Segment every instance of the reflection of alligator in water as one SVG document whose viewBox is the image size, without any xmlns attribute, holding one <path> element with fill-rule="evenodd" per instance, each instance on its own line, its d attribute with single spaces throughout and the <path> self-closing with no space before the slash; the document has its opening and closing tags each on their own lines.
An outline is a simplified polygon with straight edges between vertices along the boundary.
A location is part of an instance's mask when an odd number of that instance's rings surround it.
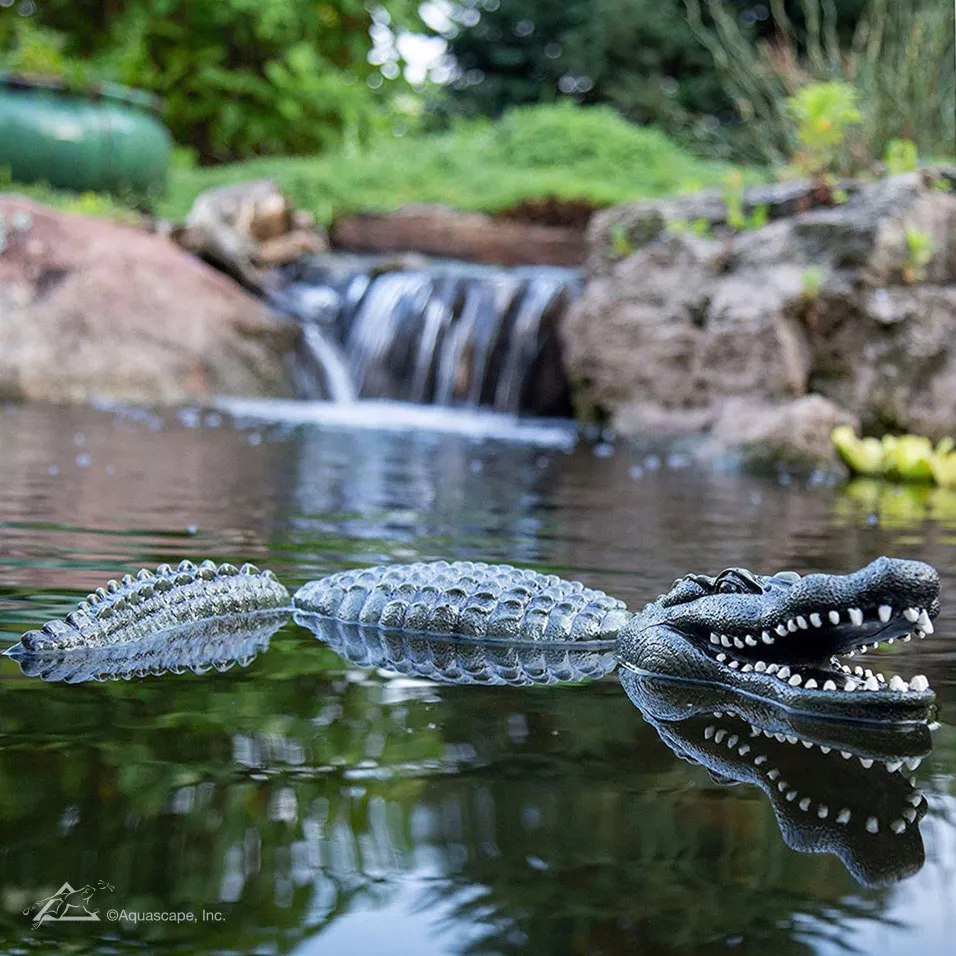
<svg viewBox="0 0 956 956">
<path fill-rule="evenodd" d="M 436 637 L 414 632 L 386 630 L 372 626 L 344 622 L 314 614 L 297 611 L 294 616 L 297 623 L 311 630 L 341 656 L 359 666 L 385 669 L 399 674 L 458 684 L 481 684 L 522 686 L 599 679 L 613 670 L 616 664 L 613 642 L 590 641 L 579 644 L 560 642 L 512 642 L 440 636 Z"/>
<path fill-rule="evenodd" d="M 910 775 L 930 749 L 930 733 L 925 723 L 889 724 L 821 719 L 793 713 L 725 687 L 695 684 L 638 673 L 623 667 L 620 680 L 630 698 L 668 746 L 681 758 L 705 766 L 719 783 L 747 782 L 758 786 L 769 798 L 785 842 L 796 851 L 835 853 L 859 883 L 869 886 L 885 885 L 910 877 L 923 866 L 924 850 L 918 824 L 927 811 L 927 802 Z"/>
<path fill-rule="evenodd" d="M 731 568 L 714 577 L 691 573 L 677 580 L 671 590 L 635 614 L 605 593 L 530 570 L 468 562 L 397 565 L 343 572 L 307 584 L 292 598 L 296 610 L 331 620 L 389 631 L 538 645 L 616 643 L 617 658 L 635 670 L 700 682 L 720 683 L 798 711 L 879 720 L 921 719 L 935 699 L 923 675 L 907 680 L 838 661 L 877 646 L 932 634 L 932 620 L 939 612 L 939 579 L 936 570 L 922 562 L 883 558 L 850 575 L 780 573 L 766 577 Z M 8 653 L 20 658 L 42 650 L 122 644 L 193 621 L 287 606 L 288 594 L 269 571 L 184 561 L 175 571 L 167 566 L 100 588 L 62 622 L 55 621 L 25 635 Z"/>
<path fill-rule="evenodd" d="M 48 681 L 78 682 L 126 679 L 190 671 L 200 674 L 210 670 L 225 671 L 235 665 L 246 666 L 261 652 L 267 649 L 271 636 L 290 619 L 288 608 L 233 613 L 191 622 L 121 643 L 65 647 L 58 646 L 29 652 L 19 648 L 8 653 L 18 661 L 24 674 Z"/>
</svg>

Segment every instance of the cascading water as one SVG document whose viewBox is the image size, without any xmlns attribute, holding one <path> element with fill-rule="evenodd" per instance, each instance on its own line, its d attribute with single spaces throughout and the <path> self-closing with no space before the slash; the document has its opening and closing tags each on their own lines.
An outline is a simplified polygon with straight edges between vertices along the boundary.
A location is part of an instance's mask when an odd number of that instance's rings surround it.
<svg viewBox="0 0 956 956">
<path fill-rule="evenodd" d="M 303 329 L 293 369 L 293 383 L 300 397 L 347 401 L 356 398 L 383 398 L 447 406 L 492 408 L 508 412 L 530 411 L 540 414 L 569 414 L 570 408 L 557 337 L 557 319 L 578 290 L 579 278 L 573 270 L 544 267 L 500 268 L 440 260 L 394 270 L 383 259 L 333 255 L 312 259 L 285 274 L 283 285 L 275 285 L 266 293 L 274 306 L 295 317 Z"/>
</svg>

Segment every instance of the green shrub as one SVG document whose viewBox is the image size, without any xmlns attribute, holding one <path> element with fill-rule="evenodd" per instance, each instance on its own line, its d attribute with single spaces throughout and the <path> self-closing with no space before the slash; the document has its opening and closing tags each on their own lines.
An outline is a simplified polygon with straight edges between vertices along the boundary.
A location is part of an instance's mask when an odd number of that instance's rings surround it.
<svg viewBox="0 0 956 956">
<path fill-rule="evenodd" d="M 897 174 L 915 170 L 918 165 L 918 151 L 915 143 L 908 139 L 892 139 L 888 144 L 884 156 L 884 164 L 889 174 Z"/>
<path fill-rule="evenodd" d="M 786 110 L 796 124 L 799 147 L 794 159 L 794 166 L 803 174 L 815 179 L 836 171 L 849 128 L 863 119 L 857 104 L 859 98 L 856 90 L 846 82 L 830 81 L 809 83 L 785 101 Z"/>
<path fill-rule="evenodd" d="M 264 176 L 275 179 L 298 207 L 312 212 L 320 223 L 328 223 L 334 215 L 355 211 L 384 212 L 412 203 L 443 203 L 458 209 L 502 212 L 534 199 L 582 201 L 598 207 L 638 198 L 656 197 L 723 184 L 730 169 L 726 164 L 698 160 L 659 130 L 630 124 L 608 107 L 581 107 L 570 104 L 517 108 L 496 122 L 483 119 L 458 122 L 449 132 L 415 136 L 379 137 L 355 153 L 342 150 L 316 157 L 255 160 L 223 166 L 170 171 L 168 196 L 158 210 L 170 218 L 183 218 L 196 195 L 205 188 Z"/>
</svg>

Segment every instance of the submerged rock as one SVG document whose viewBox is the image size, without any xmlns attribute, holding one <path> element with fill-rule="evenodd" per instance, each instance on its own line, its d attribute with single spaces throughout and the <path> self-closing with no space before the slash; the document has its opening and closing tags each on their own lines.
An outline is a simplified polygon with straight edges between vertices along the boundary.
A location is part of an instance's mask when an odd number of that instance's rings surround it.
<svg viewBox="0 0 956 956">
<path fill-rule="evenodd" d="M 213 395 L 287 396 L 285 357 L 299 333 L 293 324 L 279 319 L 227 277 L 187 254 L 165 238 L 109 221 L 63 214 L 19 196 L 0 196 L 0 222 L 5 223 L 0 255 L 0 397 L 76 403 L 100 397 L 134 401 L 171 403 L 201 400 Z"/>
<path fill-rule="evenodd" d="M 923 171 L 847 187 L 847 200 L 798 184 L 748 191 L 743 202 L 744 213 L 764 203 L 770 220 L 765 227 L 736 233 L 725 227 L 723 202 L 715 193 L 623 206 L 595 215 L 589 231 L 588 278 L 582 295 L 570 308 L 561 326 L 565 359 L 580 414 L 609 419 L 621 434 L 695 430 L 711 434 L 717 442 L 762 447 L 786 459 L 820 455 L 835 461 L 831 443 L 818 440 L 827 422 L 858 419 L 865 428 L 913 430 L 938 438 L 956 427 L 956 170 Z M 814 393 L 828 402 L 803 401 Z"/>
</svg>

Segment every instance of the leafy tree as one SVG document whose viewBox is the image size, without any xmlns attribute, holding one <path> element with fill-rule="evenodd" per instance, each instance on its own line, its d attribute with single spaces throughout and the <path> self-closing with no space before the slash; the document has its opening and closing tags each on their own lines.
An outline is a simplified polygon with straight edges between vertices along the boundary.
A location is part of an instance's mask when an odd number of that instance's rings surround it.
<svg viewBox="0 0 956 956">
<path fill-rule="evenodd" d="M 733 102 L 715 67 L 711 53 L 700 41 L 688 23 L 683 0 L 567 0 L 559 5 L 548 0 L 459 0 L 448 48 L 459 67 L 450 91 L 453 104 L 460 112 L 497 115 L 512 105 L 571 97 L 583 103 L 609 103 L 633 121 L 659 123 L 672 132 L 705 136 L 721 121 L 733 119 Z M 778 30 L 771 9 L 782 7 L 799 27 L 804 15 L 802 0 L 751 2 L 747 0 L 722 0 L 723 8 L 731 12 L 745 38 L 771 37 Z M 833 0 L 837 30 L 841 37 L 852 32 L 866 0 Z"/>
<path fill-rule="evenodd" d="M 177 141 L 194 148 L 203 161 L 225 160 L 257 154 L 304 153 L 363 138 L 370 129 L 385 122 L 384 97 L 369 86 L 381 86 L 382 77 L 369 62 L 373 18 L 415 24 L 415 0 L 382 0 L 371 14 L 363 0 L 219 0 L 214 3 L 196 3 L 191 0 L 36 0 L 32 17 L 0 10 L 0 66 L 44 68 L 77 80 L 110 79 L 156 92 L 166 101 L 165 117 Z"/>
</svg>

